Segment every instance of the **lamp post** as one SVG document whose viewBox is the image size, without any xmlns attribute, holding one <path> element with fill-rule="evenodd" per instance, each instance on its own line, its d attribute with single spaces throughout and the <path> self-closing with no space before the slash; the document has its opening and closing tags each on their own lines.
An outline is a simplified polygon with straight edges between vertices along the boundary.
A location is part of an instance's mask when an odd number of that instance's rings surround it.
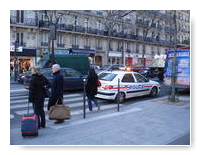
<svg viewBox="0 0 200 155">
<path fill-rule="evenodd" d="M 19 46 L 19 42 L 17 41 L 15 41 L 14 44 L 15 48 L 14 55 L 14 80 L 16 83 L 18 76 L 18 64 L 17 51 Z"/>
<path fill-rule="evenodd" d="M 50 38 L 49 38 L 51 41 L 52 45 L 50 57 L 51 61 L 51 65 L 54 64 L 55 60 L 54 59 L 54 40 L 56 40 L 56 31 L 59 20 L 62 15 L 59 11 L 57 15 L 56 12 L 58 11 L 54 10 L 45 10 L 44 13 L 45 13 L 45 17 L 48 19 L 50 31 Z"/>
</svg>

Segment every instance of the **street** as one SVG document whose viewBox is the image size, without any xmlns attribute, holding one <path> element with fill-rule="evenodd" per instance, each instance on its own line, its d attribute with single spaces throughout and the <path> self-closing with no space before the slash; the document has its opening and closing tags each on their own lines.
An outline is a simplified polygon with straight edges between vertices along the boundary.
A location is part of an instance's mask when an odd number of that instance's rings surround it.
<svg viewBox="0 0 200 155">
<path fill-rule="evenodd" d="M 89 112 L 88 107 L 86 110 L 86 119 L 83 119 L 83 95 L 82 91 L 73 91 L 64 93 L 64 103 L 71 107 L 71 119 L 65 121 L 65 123 L 59 125 L 55 125 L 54 121 L 48 120 L 47 109 L 46 107 L 49 99 L 45 99 L 45 107 L 47 127 L 44 129 L 39 130 L 39 138 L 28 138 L 22 139 L 20 130 L 21 126 L 21 115 L 25 114 L 27 113 L 28 99 L 28 90 L 24 89 L 24 85 L 15 84 L 11 84 L 10 89 L 10 125 L 11 135 L 10 144 L 17 145 L 79 145 L 93 145 L 97 144 L 108 145 L 106 144 L 112 145 L 112 139 L 105 141 L 101 143 L 91 143 L 87 140 L 82 137 L 82 141 L 77 140 L 65 140 L 61 133 L 65 133 L 66 129 L 72 135 L 81 132 L 76 128 L 83 127 L 86 131 L 88 127 L 88 131 L 84 134 L 88 135 L 89 130 L 92 132 L 95 128 L 93 129 L 89 129 L 91 126 L 91 124 L 98 124 L 98 122 L 103 124 L 110 119 L 115 119 L 120 116 L 129 115 L 135 114 L 145 108 L 140 106 L 139 102 L 148 102 L 152 100 L 149 96 L 142 97 L 138 97 L 126 100 L 123 104 L 120 104 L 120 112 L 117 112 L 117 104 L 112 101 L 104 100 L 98 100 L 100 104 L 100 110 L 96 107 L 94 107 L 93 111 Z M 190 143 L 190 137 L 188 132 L 185 134 L 188 135 L 184 139 L 185 143 L 180 141 L 181 137 L 177 140 L 173 139 L 173 141 L 167 141 L 166 144 L 176 145 L 180 144 L 182 145 Z M 162 85 L 160 94 L 156 98 L 152 98 L 157 99 L 169 96 L 169 87 L 163 86 Z M 153 142 L 151 143 L 145 142 L 147 143 L 128 143 L 129 139 L 127 142 L 123 142 L 118 144 L 125 144 L 134 145 L 142 144 L 154 145 L 157 144 Z M 189 93 L 182 93 L 183 96 L 189 97 Z M 100 129 L 104 132 L 111 129 Z M 30 105 L 30 112 L 33 112 L 31 104 Z M 160 145 L 163 143 L 159 141 Z M 87 101 L 85 106 L 87 107 Z M 110 128 L 107 125 L 106 128 Z M 149 107 L 150 109 L 153 107 Z M 129 118 L 125 120 L 129 120 Z M 185 127 L 188 128 L 188 126 Z M 48 135 L 54 135 L 52 136 Z"/>
</svg>

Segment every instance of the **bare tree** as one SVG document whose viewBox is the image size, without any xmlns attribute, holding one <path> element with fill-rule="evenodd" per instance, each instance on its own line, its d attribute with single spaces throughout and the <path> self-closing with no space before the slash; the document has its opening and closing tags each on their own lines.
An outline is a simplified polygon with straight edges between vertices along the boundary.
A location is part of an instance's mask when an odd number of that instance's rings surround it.
<svg viewBox="0 0 200 155">
<path fill-rule="evenodd" d="M 51 60 L 51 64 L 55 63 L 54 62 L 54 40 L 56 40 L 56 30 L 59 20 L 63 13 L 61 11 L 57 10 L 41 10 L 40 12 L 44 14 L 46 19 L 47 19 L 48 22 L 47 25 L 50 29 L 49 44 L 49 53 L 50 51 L 50 41 L 52 44 L 52 48 L 50 56 Z M 54 37 L 50 35 L 53 34 L 54 36 Z"/>
<path fill-rule="evenodd" d="M 105 28 L 108 34 L 108 49 L 106 55 L 107 55 L 107 59 L 106 61 L 108 65 L 109 61 L 109 55 L 111 48 L 111 40 L 112 42 L 111 38 L 114 31 L 114 28 L 117 23 L 122 23 L 123 25 L 123 17 L 124 17 L 131 13 L 134 10 L 122 10 L 124 11 L 120 10 L 105 10 L 105 20 L 103 21 L 104 23 Z"/>
<path fill-rule="evenodd" d="M 146 21 L 146 25 L 144 27 L 143 32 L 142 47 L 143 47 L 142 54 L 142 64 L 144 68 L 145 66 L 145 56 L 146 50 L 145 52 L 146 42 L 147 44 L 146 39 L 147 38 L 151 31 L 153 31 L 152 35 L 151 33 L 151 38 L 154 39 L 158 34 L 158 30 L 156 30 L 156 22 L 160 21 L 159 20 L 159 19 L 156 15 L 155 13 L 150 13 L 147 11 L 142 10 L 142 11 L 139 10 L 138 9 L 137 14 L 141 15 L 145 15 L 145 17 L 148 17 L 149 15 L 148 21 Z M 136 20 L 138 20 L 137 18 Z"/>
</svg>

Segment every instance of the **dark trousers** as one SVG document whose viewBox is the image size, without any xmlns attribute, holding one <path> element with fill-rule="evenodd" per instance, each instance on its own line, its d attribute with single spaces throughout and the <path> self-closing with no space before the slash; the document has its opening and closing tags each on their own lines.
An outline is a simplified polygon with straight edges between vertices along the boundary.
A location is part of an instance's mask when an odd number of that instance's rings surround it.
<svg viewBox="0 0 200 155">
<path fill-rule="evenodd" d="M 45 127 L 46 123 L 45 117 L 44 104 L 44 97 L 43 99 L 39 99 L 38 101 L 33 103 L 33 106 L 34 112 L 38 117 L 38 123 L 39 127 Z"/>
</svg>

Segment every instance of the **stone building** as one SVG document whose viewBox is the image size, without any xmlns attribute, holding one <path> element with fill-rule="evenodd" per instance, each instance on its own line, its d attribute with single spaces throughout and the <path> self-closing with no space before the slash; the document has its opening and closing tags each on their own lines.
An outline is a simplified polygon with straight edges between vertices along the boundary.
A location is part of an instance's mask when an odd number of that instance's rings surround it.
<svg viewBox="0 0 200 155">
<path fill-rule="evenodd" d="M 175 41 L 175 19 L 177 26 L 177 43 L 181 46 L 189 46 L 190 38 L 190 12 L 185 10 L 181 11 L 179 10 L 175 11 L 161 10 L 143 10 L 138 11 L 130 10 L 124 11 L 112 10 L 72 10 L 68 11 L 58 10 L 57 11 L 51 10 L 46 11 L 44 10 L 10 10 L 10 51 L 11 63 L 15 56 L 17 56 L 18 60 L 24 62 L 28 61 L 34 64 L 42 55 L 51 53 L 52 43 L 50 39 L 50 26 L 55 24 L 57 29 L 56 36 L 56 40 L 54 40 L 54 50 L 55 54 L 68 53 L 70 52 L 88 54 L 92 64 L 96 64 L 101 66 L 110 63 L 114 64 L 119 63 L 123 63 L 127 65 L 131 65 L 142 64 L 143 60 L 147 62 L 155 57 L 155 55 L 161 55 L 165 54 L 166 50 L 173 48 Z M 17 40 L 17 46 L 22 48 L 14 48 Z M 173 16 L 176 11 L 176 20 Z M 123 12 L 127 15 L 122 16 Z"/>
</svg>

